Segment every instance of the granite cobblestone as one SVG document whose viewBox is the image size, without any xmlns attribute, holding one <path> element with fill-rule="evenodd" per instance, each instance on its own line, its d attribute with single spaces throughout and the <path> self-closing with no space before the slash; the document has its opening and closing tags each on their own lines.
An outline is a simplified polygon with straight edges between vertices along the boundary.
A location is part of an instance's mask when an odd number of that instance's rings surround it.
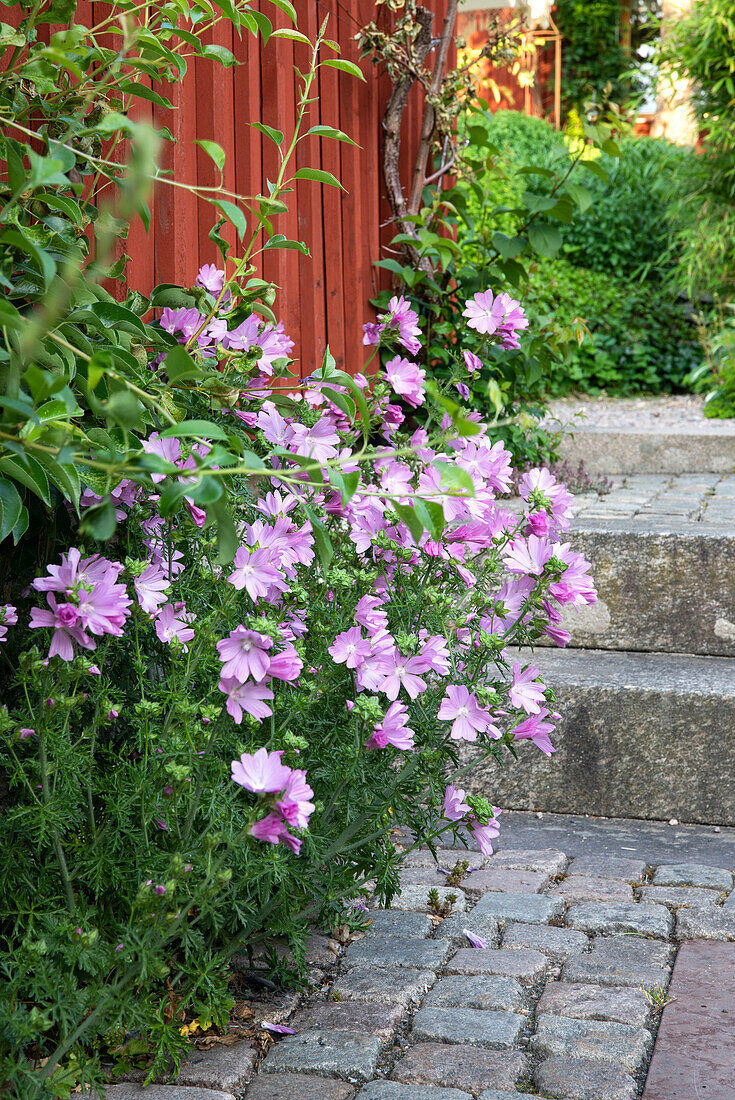
<svg viewBox="0 0 735 1100">
<path fill-rule="evenodd" d="M 639 1100 L 657 1022 L 653 1000 L 667 989 L 677 942 L 686 939 L 735 940 L 735 897 L 731 870 L 695 864 L 665 864 L 595 852 L 571 858 L 554 849 L 500 851 L 487 859 L 475 851 L 438 850 L 439 867 L 452 868 L 458 859 L 469 859 L 472 870 L 455 890 L 435 882 L 437 860 L 424 850 L 411 853 L 406 883 L 390 909 L 370 911 L 371 924 L 346 947 L 333 972 L 287 1022 L 296 1033 L 275 1040 L 245 1091 L 246 1100 L 507 1100 L 530 1093 L 539 1100 Z M 202 1094 L 189 1100 L 217 1100 L 216 1090 L 239 1095 L 252 1072 L 253 1050 L 245 1045 L 205 1054 L 198 1076 L 195 1058 L 184 1068 L 180 1083 L 203 1085 Z M 452 892 L 457 898 L 452 914 L 443 920 L 429 912 L 428 889 L 436 885 L 441 900 Z M 488 940 L 487 948 L 469 947 L 465 929 Z M 218 1078 L 214 1066 L 220 1057 L 223 1071 Z"/>
</svg>

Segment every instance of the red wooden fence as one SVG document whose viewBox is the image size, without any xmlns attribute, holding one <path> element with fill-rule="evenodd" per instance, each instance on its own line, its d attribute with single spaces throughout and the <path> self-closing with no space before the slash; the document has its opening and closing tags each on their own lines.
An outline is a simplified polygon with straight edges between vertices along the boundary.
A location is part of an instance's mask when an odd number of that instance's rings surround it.
<svg viewBox="0 0 735 1100">
<path fill-rule="evenodd" d="M 281 287 L 276 308 L 294 342 L 303 375 L 319 366 L 327 342 L 339 365 L 356 372 L 363 364 L 362 323 L 371 315 L 368 300 L 385 281 L 373 262 L 380 258 L 381 228 L 390 215 L 385 201 L 381 165 L 381 122 L 390 85 L 368 60 L 360 63 L 367 83 L 329 67 L 319 71 L 318 100 L 310 111 L 309 125 L 325 124 L 344 130 L 360 147 L 311 137 L 299 145 L 296 167 L 321 167 L 340 178 L 347 193 L 309 181 L 298 181 L 288 212 L 273 219 L 275 231 L 308 244 L 310 259 L 294 251 L 269 251 L 263 258 L 263 275 Z M 290 134 L 294 124 L 296 96 L 294 66 L 307 67 L 307 47 L 285 39 L 271 39 L 267 45 L 245 33 L 240 41 L 225 22 L 216 29 L 214 41 L 232 50 L 242 64 L 227 70 L 210 61 L 196 60 L 174 92 L 173 122 L 156 108 L 156 121 L 169 125 L 178 143 L 164 148 L 164 163 L 176 179 L 214 185 L 214 165 L 193 143 L 195 137 L 217 141 L 226 151 L 224 186 L 245 196 L 262 192 L 277 172 L 276 147 L 247 123 L 258 120 Z M 147 236 L 141 226 L 134 227 L 128 242 L 130 284 L 145 292 L 158 282 L 192 282 L 200 263 L 216 261 L 215 250 L 207 235 L 217 213 L 209 204 L 198 202 L 186 191 L 160 184 L 155 197 L 153 222 Z M 354 37 L 359 28 L 377 16 L 374 0 L 295 0 L 299 29 L 313 40 L 325 15 L 329 15 L 328 36 L 340 43 L 342 57 L 359 61 Z M 408 181 L 420 130 L 421 98 L 415 88 L 405 113 L 404 176 Z M 290 26 L 288 19 L 266 0 L 259 4 L 276 26 Z M 435 12 L 435 34 L 440 32 L 448 0 L 427 0 Z"/>
<path fill-rule="evenodd" d="M 296 166 L 328 169 L 342 181 L 347 193 L 309 181 L 298 181 L 288 212 L 273 218 L 275 231 L 308 244 L 310 259 L 294 251 L 271 251 L 262 256 L 262 275 L 281 287 L 275 308 L 294 341 L 302 375 L 319 366 L 327 342 L 338 364 L 355 373 L 363 364 L 362 322 L 370 316 L 369 299 L 386 280 L 374 264 L 390 235 L 381 166 L 381 121 L 390 90 L 388 79 L 367 60 L 360 63 L 367 82 L 329 67 L 319 71 L 317 103 L 312 106 L 308 125 L 325 124 L 344 130 L 359 146 L 311 137 L 299 145 Z M 261 193 L 277 171 L 276 148 L 248 123 L 258 120 L 290 134 L 293 128 L 297 94 L 294 67 L 307 68 L 308 49 L 287 39 L 272 39 L 265 45 L 245 31 L 241 40 L 226 20 L 215 28 L 212 40 L 232 51 L 240 64 L 227 70 L 212 60 L 195 59 L 181 83 L 161 89 L 175 105 L 172 112 L 141 102 L 137 116 L 169 127 L 176 141 L 163 144 L 162 165 L 177 180 L 209 186 L 216 185 L 214 164 L 194 143 L 195 138 L 217 141 L 225 151 L 224 188 L 247 196 Z M 208 235 L 218 211 L 186 190 L 161 183 L 152 201 L 153 216 L 148 232 L 140 222 L 132 225 L 123 249 L 132 257 L 127 270 L 129 285 L 146 293 L 159 282 L 191 284 L 200 265 L 220 259 Z M 362 25 L 388 14 L 371 0 L 294 0 L 300 30 L 312 40 L 325 16 L 329 16 L 327 36 L 340 43 L 342 57 L 359 61 L 355 35 Z M 403 175 L 408 185 L 419 136 L 423 100 L 415 87 L 404 114 Z M 91 28 L 110 15 L 110 4 L 80 0 L 75 21 Z M 289 19 L 267 0 L 256 1 L 276 27 L 291 27 Z M 440 34 L 448 0 L 422 0 L 435 13 L 434 34 Z M 18 4 L 3 16 L 16 25 L 27 13 L 29 4 Z"/>
</svg>

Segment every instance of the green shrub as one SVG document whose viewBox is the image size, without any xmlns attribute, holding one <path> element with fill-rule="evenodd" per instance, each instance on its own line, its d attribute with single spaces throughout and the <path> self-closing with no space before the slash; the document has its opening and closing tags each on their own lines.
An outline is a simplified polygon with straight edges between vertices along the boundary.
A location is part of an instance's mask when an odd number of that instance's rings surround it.
<svg viewBox="0 0 735 1100">
<path fill-rule="evenodd" d="M 607 180 L 603 181 L 591 175 L 585 183 L 595 197 L 591 207 L 564 229 L 562 251 L 571 262 L 585 268 L 608 272 L 620 277 L 662 279 L 669 273 L 673 261 L 670 245 L 676 198 L 682 189 L 691 190 L 691 167 L 696 155 L 663 139 L 632 137 L 619 141 L 620 156 L 616 158 L 602 157 Z"/>
<path fill-rule="evenodd" d="M 604 273 L 576 267 L 562 259 L 540 261 L 531 274 L 527 302 L 532 327 L 536 328 L 553 312 L 559 325 L 573 325 L 575 318 L 582 318 L 588 331 L 581 344 L 570 348 L 567 362 L 555 370 L 549 381 L 550 392 L 556 394 L 577 390 L 594 393 L 603 390 L 624 394 L 682 390 L 686 374 L 700 364 L 702 356 L 694 324 L 688 320 L 683 304 L 675 300 L 667 290 L 651 282 L 633 282 Z"/>
</svg>

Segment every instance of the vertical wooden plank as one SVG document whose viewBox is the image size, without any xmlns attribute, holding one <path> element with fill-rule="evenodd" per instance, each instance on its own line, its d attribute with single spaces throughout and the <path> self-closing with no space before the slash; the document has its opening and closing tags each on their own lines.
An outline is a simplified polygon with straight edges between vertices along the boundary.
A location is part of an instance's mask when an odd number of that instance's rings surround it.
<svg viewBox="0 0 735 1100">
<path fill-rule="evenodd" d="M 290 140 L 294 129 L 296 108 L 293 43 L 287 39 L 272 39 L 261 53 L 262 121 L 286 134 L 284 144 Z M 294 355 L 298 356 L 300 343 L 299 270 L 299 254 L 292 250 L 272 250 L 264 254 L 262 263 L 264 278 L 275 283 L 280 288 L 273 311 L 283 320 L 287 334 L 295 341 Z M 298 217 L 293 194 L 284 198 L 289 204 L 288 213 L 276 215 L 272 220 L 275 231 L 291 239 L 298 238 Z M 264 138 L 262 149 L 264 179 L 273 181 L 277 178 L 280 162 L 278 149 L 270 139 Z M 291 22 L 284 13 L 268 10 L 276 27 L 291 27 Z"/>
<path fill-rule="evenodd" d="M 244 62 L 233 70 L 235 150 L 235 188 L 240 195 L 252 197 L 262 192 L 264 184 L 262 158 L 262 134 L 248 123 L 263 119 L 261 95 L 261 54 L 263 47 L 261 39 L 245 31 L 241 39 L 235 38 L 233 50 L 238 60 Z M 237 242 L 234 254 L 241 255 L 242 245 Z"/>
<path fill-rule="evenodd" d="M 296 206 L 298 218 L 298 237 L 309 247 L 311 258 L 299 256 L 300 344 L 299 349 L 301 376 L 305 377 L 321 365 L 326 343 L 326 312 L 323 204 L 320 185 L 310 181 L 299 181 L 296 190 Z M 317 137 L 309 137 L 298 145 L 295 164 L 297 168 L 321 167 L 321 140 Z M 299 16 L 299 29 L 313 42 L 317 35 L 321 16 L 312 0 L 307 0 L 297 9 Z M 309 109 L 305 130 L 321 122 L 321 106 L 318 100 Z M 295 62 L 303 70 L 308 62 L 308 52 L 305 46 L 296 46 L 295 51 Z"/>
<path fill-rule="evenodd" d="M 155 282 L 175 282 L 189 284 L 194 281 L 198 267 L 198 212 L 196 198 L 186 189 L 161 182 L 158 186 L 154 209 L 154 232 Z M 176 181 L 190 183 L 196 181 L 196 85 L 191 68 L 183 80 L 167 85 L 173 106 L 172 112 L 156 107 L 154 113 L 156 125 L 168 125 L 174 137 L 174 143 L 164 142 L 161 158 L 162 168 L 169 170 Z"/>
<path fill-rule="evenodd" d="M 344 284 L 347 262 L 343 249 L 343 192 L 334 187 L 326 186 L 322 188 L 324 229 L 325 280 L 326 296 L 326 333 L 329 346 L 339 370 L 345 367 L 345 315 Z M 339 102 L 342 91 L 340 80 L 344 75 L 331 68 L 321 68 L 319 82 L 322 118 L 325 124 L 339 125 Z M 341 170 L 341 157 L 337 142 L 323 142 L 322 151 L 322 168 L 339 178 Z M 343 45 L 345 36 L 343 29 L 339 24 L 337 40 Z M 330 34 L 334 33 L 334 19 L 330 28 Z"/>
<path fill-rule="evenodd" d="M 196 97 L 197 138 L 218 142 L 225 152 L 224 188 L 234 192 L 236 179 L 235 154 L 234 81 L 232 69 L 226 68 L 213 59 L 197 59 L 193 66 Z M 220 258 L 208 234 L 218 215 L 216 208 L 202 199 L 199 205 L 199 231 L 198 250 L 200 263 L 220 263 Z M 206 186 L 218 186 L 220 176 L 212 160 L 202 149 L 197 148 L 197 183 Z M 213 30 L 209 38 L 215 44 L 233 51 L 233 27 L 229 21 L 223 20 Z M 224 229 L 224 237 L 234 246 L 235 232 L 228 224 Z"/>
</svg>

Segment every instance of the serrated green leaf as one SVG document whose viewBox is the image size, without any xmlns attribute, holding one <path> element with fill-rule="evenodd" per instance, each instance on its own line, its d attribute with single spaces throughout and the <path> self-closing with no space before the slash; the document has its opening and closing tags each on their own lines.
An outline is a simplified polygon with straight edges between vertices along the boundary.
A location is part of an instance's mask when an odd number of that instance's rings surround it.
<svg viewBox="0 0 735 1100">
<path fill-rule="evenodd" d="M 310 128 L 302 137 L 314 136 L 333 139 L 341 142 L 345 142 L 357 147 L 357 143 L 344 132 L 336 128 L 324 125 L 317 125 Z"/>
<path fill-rule="evenodd" d="M 364 82 L 367 81 L 359 66 L 352 62 L 341 58 L 330 58 L 320 62 L 321 66 L 331 67 L 350 74 L 359 78 Z"/>
<path fill-rule="evenodd" d="M 344 191 L 347 191 L 340 182 L 332 173 L 319 169 L 308 168 L 304 169 L 298 169 L 294 174 L 293 178 L 296 180 L 306 180 L 318 182 L 327 185 L 334 186 Z"/>
<path fill-rule="evenodd" d="M 265 135 L 279 147 L 281 146 L 284 138 L 284 133 L 281 131 L 275 128 L 259 122 L 248 123 L 249 125 Z"/>
<path fill-rule="evenodd" d="M 159 434 L 159 438 L 190 438 L 194 437 L 201 438 L 227 440 L 227 433 L 221 426 L 209 421 L 201 420 L 185 420 L 167 428 Z"/>
<path fill-rule="evenodd" d="M 226 156 L 224 149 L 216 142 L 204 139 L 196 139 L 195 144 L 199 145 L 203 150 L 213 161 L 221 175 L 224 171 Z"/>
</svg>

